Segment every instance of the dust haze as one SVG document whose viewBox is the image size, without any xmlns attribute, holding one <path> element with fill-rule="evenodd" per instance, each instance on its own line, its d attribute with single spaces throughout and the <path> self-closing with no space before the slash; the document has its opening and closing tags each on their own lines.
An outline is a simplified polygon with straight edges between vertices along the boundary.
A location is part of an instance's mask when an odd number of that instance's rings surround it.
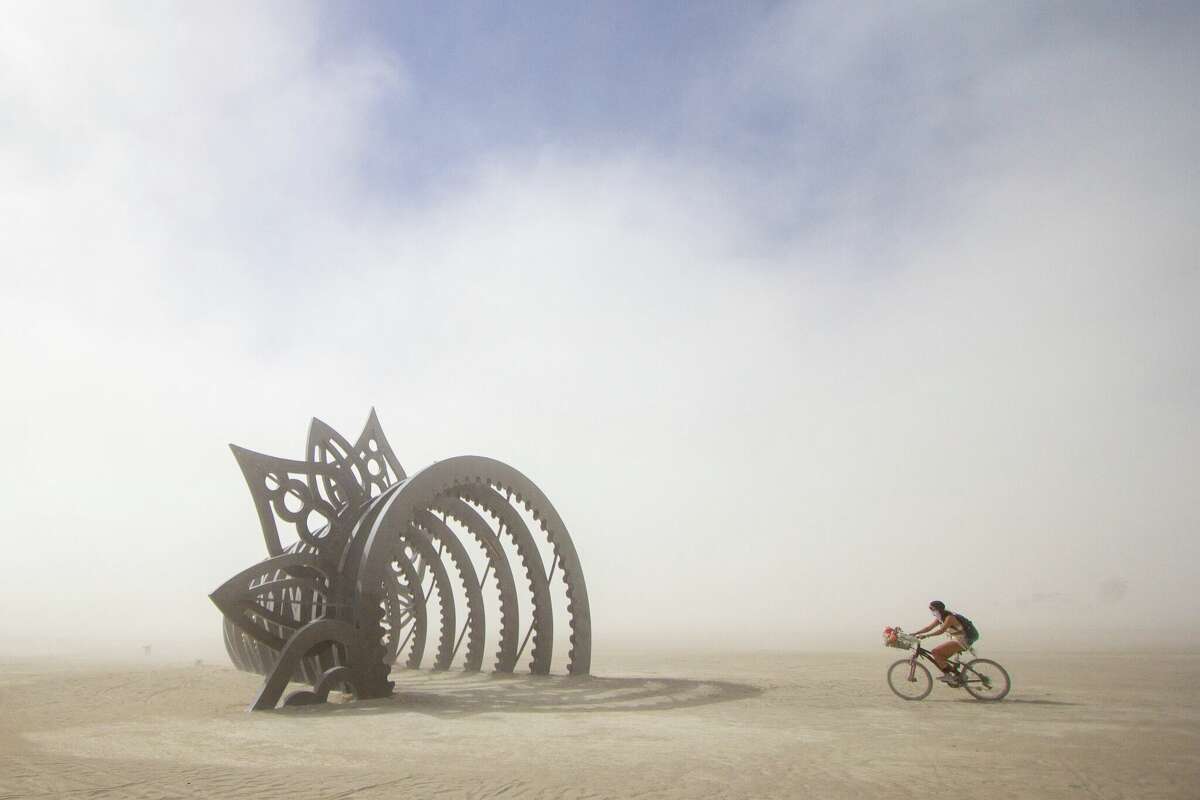
<svg viewBox="0 0 1200 800">
<path fill-rule="evenodd" d="M 3 365 L 3 635 L 8 647 L 59 653 L 220 654 L 220 616 L 206 595 L 227 577 L 265 555 L 250 497 L 226 444 L 298 458 L 311 415 L 353 436 L 373 405 L 407 471 L 459 453 L 487 454 L 515 465 L 543 488 L 570 527 L 588 579 L 597 654 L 628 645 L 824 650 L 876 646 L 884 624 L 924 625 L 930 598 L 970 614 L 990 642 L 1010 646 L 1200 645 L 1196 476 L 1200 471 L 1200 289 L 1196 142 L 1200 140 L 1194 20 L 1054 15 L 879 11 L 846 18 L 834 4 L 783 5 L 741 29 L 736 47 L 693 70 L 666 108 L 688 137 L 486 143 L 417 188 L 378 179 L 369 164 L 422 159 L 415 136 L 426 91 L 399 53 L 366 41 L 330 39 L 319 11 L 301 5 L 107 9 L 10 7 L 0 31 L 0 355 Z M 771 145 L 777 164 L 758 161 L 755 112 L 770 105 L 791 111 Z"/>
</svg>

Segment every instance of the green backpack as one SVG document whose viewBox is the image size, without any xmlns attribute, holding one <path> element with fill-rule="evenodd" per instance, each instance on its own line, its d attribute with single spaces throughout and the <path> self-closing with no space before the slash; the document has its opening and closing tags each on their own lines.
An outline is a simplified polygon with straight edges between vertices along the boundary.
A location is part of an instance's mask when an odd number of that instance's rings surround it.
<svg viewBox="0 0 1200 800">
<path fill-rule="evenodd" d="M 979 639 L 979 633 L 976 627 L 972 621 L 964 615 L 958 612 L 953 612 L 953 614 L 963 626 L 965 635 L 968 643 L 973 643 Z"/>
</svg>

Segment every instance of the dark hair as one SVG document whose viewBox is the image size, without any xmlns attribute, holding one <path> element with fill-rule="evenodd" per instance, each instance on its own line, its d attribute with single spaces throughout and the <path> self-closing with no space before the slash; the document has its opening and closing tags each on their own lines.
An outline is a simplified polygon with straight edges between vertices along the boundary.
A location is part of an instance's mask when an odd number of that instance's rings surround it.
<svg viewBox="0 0 1200 800">
<path fill-rule="evenodd" d="M 935 600 L 930 602 L 929 606 L 940 616 L 944 615 L 946 610 L 945 603 L 939 600 Z"/>
</svg>

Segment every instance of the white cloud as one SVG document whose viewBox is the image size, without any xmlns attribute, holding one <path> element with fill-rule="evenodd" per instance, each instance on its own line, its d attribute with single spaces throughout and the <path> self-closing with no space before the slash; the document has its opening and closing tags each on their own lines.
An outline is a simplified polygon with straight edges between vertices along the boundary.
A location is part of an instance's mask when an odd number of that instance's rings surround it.
<svg viewBox="0 0 1200 800">
<path fill-rule="evenodd" d="M 834 199 L 821 221 L 788 240 L 763 240 L 744 181 L 723 165 L 628 152 L 582 153 L 563 146 L 531 156 L 495 153 L 458 188 L 415 208 L 363 189 L 362 154 L 404 142 L 380 140 L 375 118 L 406 113 L 403 66 L 374 49 L 320 46 L 315 17 L 295 5 L 193 9 L 197 17 L 96 12 L 91 20 L 24 19 L 0 31 L 0 93 L 8 123 L 0 134 L 0 208 L 6 216 L 2 354 L 12 390 L 0 402 L 11 452 L 3 476 L 12 580 L 2 589 L 17 633 L 111 620 L 118 608 L 135 608 L 136 637 L 207 636 L 218 620 L 202 595 L 259 553 L 252 510 L 224 441 L 284 455 L 297 453 L 311 413 L 351 433 L 374 402 L 408 467 L 465 451 L 510 460 L 545 487 L 573 528 L 587 568 L 600 637 L 674 628 L 759 642 L 772 629 L 786 642 L 898 621 L 888 616 L 937 594 L 997 627 L 1025 625 L 1023 598 L 1046 588 L 1085 598 L 1113 574 L 1184 621 L 1197 616 L 1181 593 L 1196 576 L 1187 476 L 1196 473 L 1196 261 L 1189 189 L 1171 179 L 1186 168 L 1196 108 L 1180 107 L 1158 57 L 1137 48 L 1105 61 L 1113 79 L 1097 89 L 1072 54 L 1008 52 L 999 62 L 972 60 L 966 98 L 932 88 L 903 99 L 918 145 L 872 155 L 917 178 L 898 195 L 905 208 L 847 200 L 877 190 L 869 174 L 811 179 Z M 799 50 L 787 25 L 752 46 L 744 69 L 774 102 L 827 109 L 839 86 L 866 91 L 855 68 L 891 29 L 878 23 L 829 35 L 825 49 Z M 969 113 L 987 123 L 935 148 L 928 130 Z M 1104 616 L 1131 625 L 1141 615 L 1114 602 Z M 78 587 L 70 603 L 58 598 L 64 579 Z M 811 77 L 793 85 L 788 68 Z"/>
</svg>

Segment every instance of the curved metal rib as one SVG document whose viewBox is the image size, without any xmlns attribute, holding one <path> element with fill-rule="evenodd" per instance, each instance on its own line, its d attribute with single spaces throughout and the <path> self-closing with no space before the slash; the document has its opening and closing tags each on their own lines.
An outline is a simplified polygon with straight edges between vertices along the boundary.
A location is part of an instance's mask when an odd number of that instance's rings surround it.
<svg viewBox="0 0 1200 800">
<path fill-rule="evenodd" d="M 432 574 L 432 586 L 438 591 L 440 624 L 437 652 L 433 666 L 433 670 L 444 670 L 449 669 L 453 648 L 456 625 L 456 617 L 452 587 L 445 565 L 427 533 L 410 523 L 404 530 L 398 533 L 429 566 Z M 428 599 L 428 592 L 418 584 L 426 606 Z"/>
<path fill-rule="evenodd" d="M 461 498 L 475 503 L 499 520 L 513 540 L 522 563 L 531 593 L 531 632 L 530 671 L 535 674 L 549 674 L 553 650 L 553 610 L 546 569 L 537 545 L 524 520 L 504 497 L 487 486 L 473 484 L 455 487 L 454 492 Z"/>
<path fill-rule="evenodd" d="M 531 481 L 517 470 L 509 468 L 508 478 L 499 482 L 501 487 L 513 492 L 518 501 L 525 505 L 541 527 L 552 547 L 566 587 L 568 622 L 571 630 L 567 669 L 569 674 L 587 675 L 590 671 L 592 634 L 591 629 L 590 603 L 581 562 L 573 542 L 561 517 L 546 495 Z"/>
<path fill-rule="evenodd" d="M 397 548 L 398 554 L 393 561 L 411 591 L 408 607 L 406 611 L 389 608 L 386 618 L 392 629 L 392 640 L 389 644 L 385 661 L 392 663 L 403 653 L 406 646 L 410 646 L 409 655 L 404 666 L 410 669 L 418 669 L 422 661 L 427 639 L 428 613 L 419 574 L 410 560 Z M 410 614 L 413 618 L 411 631 L 400 638 L 400 631 L 406 626 L 401 624 L 404 614 Z M 393 574 L 390 578 L 394 584 L 399 578 Z"/>
<path fill-rule="evenodd" d="M 457 497 L 441 494 L 430 507 L 443 512 L 463 525 L 487 553 L 492 574 L 496 582 L 500 603 L 498 645 L 494 672 L 513 673 L 517 658 L 520 630 L 520 618 L 516 584 L 507 558 L 499 539 L 483 517 L 471 506 Z"/>
<path fill-rule="evenodd" d="M 467 671 L 479 671 L 482 663 L 484 634 L 486 627 L 486 618 L 481 587 L 473 564 L 465 548 L 453 530 L 440 519 L 428 511 L 424 510 L 417 512 L 415 519 L 417 525 L 438 540 L 450 557 L 459 574 L 467 602 L 467 616 L 464 633 L 468 636 L 463 668 Z M 459 639 L 455 639 L 456 650 Z M 451 659 L 455 656 L 452 650 Z"/>
</svg>

